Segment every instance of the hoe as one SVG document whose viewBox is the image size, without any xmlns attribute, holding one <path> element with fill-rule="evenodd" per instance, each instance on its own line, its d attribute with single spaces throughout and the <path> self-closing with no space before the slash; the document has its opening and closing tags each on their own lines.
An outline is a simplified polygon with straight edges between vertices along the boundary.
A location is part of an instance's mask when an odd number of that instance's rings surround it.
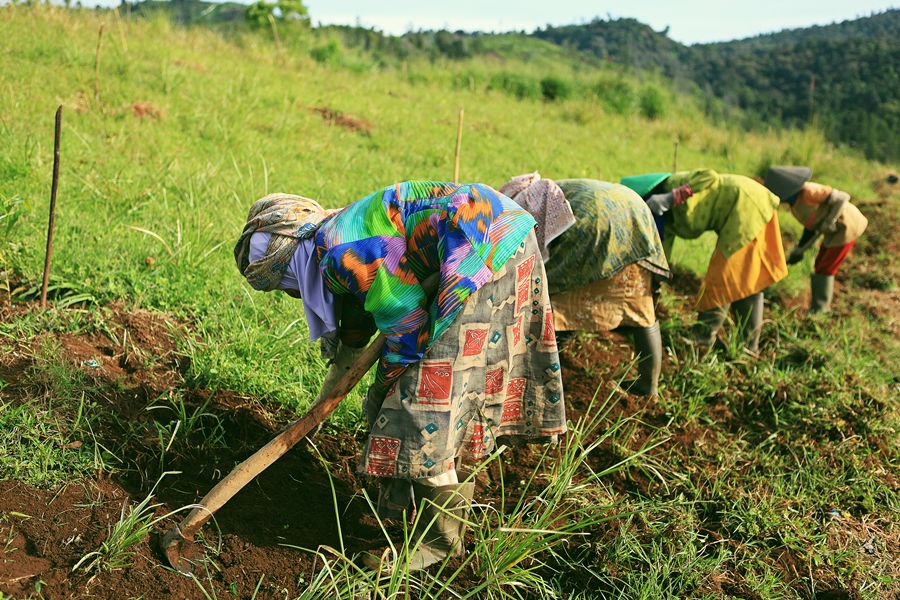
<svg viewBox="0 0 900 600">
<path fill-rule="evenodd" d="M 299 442 L 331 413 L 377 361 L 380 357 L 385 338 L 382 333 L 369 345 L 357 361 L 323 399 L 312 406 L 306 414 L 292 423 L 268 443 L 236 467 L 209 492 L 203 498 L 180 523 L 176 525 L 163 536 L 160 543 L 161 549 L 170 566 L 187 575 L 191 574 L 194 565 L 183 556 L 191 556 L 194 536 L 211 517 L 220 508 L 248 483 Z M 432 298 L 437 290 L 439 278 L 438 273 L 426 278 L 422 285 L 428 298 Z"/>
</svg>

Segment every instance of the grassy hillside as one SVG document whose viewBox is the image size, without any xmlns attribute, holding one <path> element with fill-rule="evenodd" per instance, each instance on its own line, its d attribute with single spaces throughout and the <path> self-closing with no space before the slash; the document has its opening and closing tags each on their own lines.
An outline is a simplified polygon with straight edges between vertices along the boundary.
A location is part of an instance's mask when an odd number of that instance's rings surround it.
<svg viewBox="0 0 900 600">
<path fill-rule="evenodd" d="M 801 311 L 812 255 L 771 291 L 761 358 L 752 360 L 735 349 L 703 356 L 688 342 L 691 297 L 715 240 L 708 238 L 675 247 L 679 278 L 664 294 L 667 361 L 660 400 L 645 405 L 608 390 L 629 368 L 629 353 L 616 338 L 583 335 L 564 357 L 573 430 L 564 449 L 500 456 L 479 476 L 480 496 L 500 508 L 478 512 L 469 561 L 433 577 L 400 575 L 380 584 L 342 568 L 330 575 L 309 553 L 282 544 L 314 548 L 326 538 L 292 539 L 342 508 L 364 504 L 352 457 L 362 427 L 357 390 L 316 440 L 328 462 L 285 473 L 276 485 L 296 495 L 277 503 L 263 493 L 250 508 L 263 512 L 275 531 L 240 530 L 241 516 L 222 521 L 226 549 L 211 547 L 206 579 L 187 580 L 164 570 L 142 536 L 136 568 L 69 574 L 79 557 L 99 547 L 109 530 L 97 524 L 89 540 L 41 546 L 36 516 L 4 505 L 0 533 L 35 561 L 61 556 L 58 575 L 0 579 L 0 593 L 24 597 L 77 597 L 108 590 L 111 597 L 251 597 L 335 597 L 439 589 L 444 581 L 462 597 L 748 597 L 811 598 L 827 590 L 869 598 L 890 597 L 898 585 L 900 506 L 897 404 L 896 260 L 891 225 L 899 216 L 892 187 L 871 188 L 885 177 L 883 166 L 837 150 L 814 131 L 780 130 L 760 135 L 710 123 L 694 100 L 675 94 L 665 81 L 575 59 L 560 66 L 533 56 L 513 35 L 486 42 L 486 54 L 457 60 L 412 54 L 404 61 L 384 61 L 373 51 L 342 45 L 337 34 L 284 26 L 279 49 L 270 31 L 232 31 L 225 37 L 203 27 L 176 28 L 162 15 L 119 23 L 111 12 L 7 5 L 0 15 L 0 268 L 5 289 L 0 291 L 0 485 L 53 499 L 76 485 L 116 501 L 104 518 L 117 519 L 123 497 L 109 494 L 110 479 L 134 500 L 144 498 L 160 475 L 175 468 L 192 474 L 166 476 L 157 514 L 193 501 L 215 480 L 206 470 L 226 471 L 314 398 L 326 369 L 306 334 L 300 304 L 281 293 L 253 294 L 234 269 L 232 248 L 252 201 L 274 190 L 300 193 L 336 208 L 400 180 L 451 178 L 459 108 L 466 108 L 460 178 L 499 186 L 513 175 L 537 169 L 548 178 L 590 177 L 616 181 L 623 175 L 670 169 L 678 138 L 678 167 L 756 174 L 772 163 L 810 164 L 818 181 L 849 191 L 872 217 L 871 237 L 853 252 L 834 318 L 810 319 Z M 52 159 L 53 112 L 64 105 L 61 177 L 49 312 L 30 303 L 41 276 Z M 154 310 L 155 327 L 175 330 L 178 351 L 128 340 L 122 323 Z M 341 516 L 349 552 L 372 520 L 347 509 Z M 295 482 L 315 475 L 328 496 L 320 514 L 303 507 L 310 489 Z M 554 77 L 586 91 L 548 101 L 541 82 Z M 104 354 L 71 354 L 84 345 L 106 349 L 125 362 L 103 374 Z M 652 86 L 663 112 L 650 115 L 642 107 L 642 96 Z M 94 94 L 97 35 L 105 23 L 97 98 Z M 259 417 L 243 429 L 233 424 L 243 410 Z M 800 227 L 783 214 L 785 236 L 796 236 Z M 234 565 L 251 558 L 260 562 L 244 572 Z M 495 470 L 510 469 L 505 485 Z"/>
<path fill-rule="evenodd" d="M 896 160 L 900 155 L 896 140 L 900 127 L 900 75 L 896 70 L 900 24 L 900 10 L 891 10 L 843 23 L 782 31 L 735 41 L 686 47 L 634 19 L 595 19 L 588 24 L 541 28 L 529 35 L 425 31 L 410 32 L 398 37 L 359 27 L 329 25 L 312 30 L 313 37 L 338 39 L 350 47 L 361 48 L 383 66 L 418 59 L 436 61 L 495 58 L 545 66 L 554 61 L 568 69 L 595 71 L 605 61 L 636 72 L 636 76 L 662 82 L 663 88 L 675 85 L 700 97 L 708 118 L 759 130 L 771 125 L 819 128 L 829 140 L 879 160 Z M 212 4 L 199 0 L 150 0 L 136 4 L 136 15 L 163 11 L 178 23 L 204 24 L 231 33 L 247 30 L 240 4 Z M 602 96 L 594 86 L 568 80 L 550 82 L 524 81 L 509 76 L 491 84 L 495 89 L 504 88 L 517 95 L 532 95 L 555 99 L 560 88 L 563 95 Z M 339 48 L 328 44 L 315 51 L 320 60 L 328 59 Z M 552 69 L 544 70 L 552 78 Z"/>
</svg>

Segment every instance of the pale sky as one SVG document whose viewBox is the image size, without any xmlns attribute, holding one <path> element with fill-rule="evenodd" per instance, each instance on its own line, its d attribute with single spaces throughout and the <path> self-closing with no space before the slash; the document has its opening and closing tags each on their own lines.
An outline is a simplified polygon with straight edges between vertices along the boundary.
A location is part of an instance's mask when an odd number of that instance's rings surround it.
<svg viewBox="0 0 900 600">
<path fill-rule="evenodd" d="M 605 18 L 633 17 L 658 31 L 670 26 L 669 38 L 687 44 L 731 40 L 793 28 L 827 24 L 864 16 L 900 5 L 900 0 L 760 0 L 748 1 L 726 0 L 609 0 L 602 2 L 579 0 L 465 0 L 444 1 L 412 0 L 303 0 L 314 23 L 360 25 L 379 29 L 387 33 L 400 34 L 411 29 L 435 29 L 496 31 L 524 30 L 530 32 L 547 24 L 560 25 L 586 22 L 597 16 Z M 120 0 L 82 0 L 85 5 L 118 5 Z"/>
</svg>

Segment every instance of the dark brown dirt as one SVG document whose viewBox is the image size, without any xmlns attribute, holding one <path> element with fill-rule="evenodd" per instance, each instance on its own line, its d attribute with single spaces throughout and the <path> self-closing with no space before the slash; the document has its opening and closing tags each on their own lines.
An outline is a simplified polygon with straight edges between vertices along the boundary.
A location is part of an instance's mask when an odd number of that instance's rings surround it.
<svg viewBox="0 0 900 600">
<path fill-rule="evenodd" d="M 39 376 L 48 351 L 70 370 L 73 378 L 103 416 L 92 424 L 99 444 L 118 450 L 122 463 L 113 475 L 101 471 L 95 478 L 74 481 L 58 490 L 40 490 L 15 481 L 0 482 L 0 512 L 9 517 L 0 523 L 0 539 L 9 540 L 0 569 L 0 591 L 9 594 L 33 593 L 39 588 L 46 597 L 124 598 L 139 592 L 146 599 L 202 596 L 197 583 L 163 567 L 158 547 L 159 536 L 179 520 L 178 516 L 163 520 L 145 542 L 135 546 L 130 568 L 91 575 L 71 569 L 84 555 L 99 548 L 123 508 L 143 500 L 163 471 L 181 471 L 165 477 L 155 493 L 157 517 L 199 500 L 230 470 L 267 442 L 293 415 L 230 391 L 186 389 L 182 376 L 190 364 L 176 351 L 176 336 L 189 334 L 184 324 L 154 313 L 111 306 L 86 319 L 79 333 L 48 332 L 30 341 L 24 340 L 0 358 L 0 374 L 7 383 L 2 398 L 17 403 L 36 401 L 52 393 L 52 382 Z M 328 431 L 318 434 L 314 441 L 322 460 L 308 447 L 295 447 L 237 495 L 216 514 L 217 527 L 206 527 L 209 560 L 205 569 L 214 575 L 202 584 L 220 597 L 230 597 L 233 590 L 248 598 L 264 573 L 259 599 L 298 595 L 316 567 L 312 553 L 301 551 L 325 545 L 340 548 L 342 535 L 348 554 L 384 547 L 385 537 L 362 494 L 371 484 L 354 473 L 361 440 L 346 432 Z M 584 337 L 562 353 L 572 419 L 585 414 L 598 387 L 604 399 L 610 388 L 608 382 L 631 353 L 619 335 Z M 190 412 L 200 408 L 211 416 L 207 426 L 220 425 L 221 443 L 207 444 L 196 438 L 181 452 L 170 452 L 162 462 L 155 425 L 166 424 L 172 413 L 168 409 L 146 410 L 151 406 L 163 406 L 180 396 Z M 530 480 L 541 453 L 538 448 L 511 448 L 503 461 L 495 461 L 477 481 L 479 502 L 500 506 L 500 468 L 507 485 L 506 506 L 511 509 L 523 491 L 517 482 Z M 626 414 L 639 408 L 631 396 L 620 393 L 613 414 Z M 0 315 L 6 318 L 37 307 L 0 305 Z M 610 451 L 594 459 L 601 468 L 619 460 Z M 91 438 L 74 442 L 72 450 L 93 445 Z M 547 483 L 538 479 L 528 493 L 535 494 Z M 397 539 L 400 525 L 393 523 L 388 530 Z M 473 573 L 463 573 L 461 585 L 476 577 Z M 334 499 L 340 512 L 340 535 Z"/>
<path fill-rule="evenodd" d="M 120 450 L 124 468 L 112 476 L 99 472 L 96 478 L 73 482 L 58 490 L 41 490 L 13 481 L 0 482 L 0 512 L 8 518 L 0 522 L 0 538 L 6 543 L 0 570 L 0 591 L 9 594 L 33 593 L 39 588 L 46 597 L 124 598 L 142 594 L 144 598 L 203 597 L 195 582 L 162 567 L 157 538 L 181 517 L 172 517 L 160 524 L 146 542 L 136 546 L 131 568 L 91 576 L 71 569 L 87 553 L 98 549 L 127 501 L 129 506 L 143 499 L 164 469 L 181 473 L 165 477 L 156 492 L 157 516 L 199 500 L 228 472 L 264 444 L 292 416 L 226 390 L 184 390 L 181 375 L 188 365 L 174 350 L 183 325 L 166 321 L 165 316 L 113 306 L 103 310 L 104 331 L 87 325 L 82 333 L 49 333 L 2 356 L 0 374 L 8 384 L 3 393 L 4 401 L 33 402 L 50 392 L 35 374 L 40 347 L 51 348 L 80 379 L 86 395 L 108 415 L 93 424 L 99 444 Z M 223 598 L 231 587 L 249 598 L 263 573 L 266 577 L 258 598 L 285 597 L 279 589 L 297 595 L 313 568 L 312 554 L 289 546 L 314 549 L 322 544 L 341 547 L 334 502 L 337 497 L 344 542 L 350 552 L 377 548 L 385 544 L 383 534 L 360 492 L 367 484 L 354 475 L 358 441 L 346 433 L 322 434 L 314 441 L 327 466 L 307 447 L 296 447 L 234 497 L 216 516 L 217 527 L 206 527 L 209 544 L 221 547 L 207 567 L 214 576 L 203 585 Z M 162 405 L 181 392 L 190 411 L 202 406 L 222 428 L 223 442 L 210 448 L 192 438 L 191 450 L 172 454 L 161 464 L 154 422 L 166 423 L 171 415 L 165 410 L 147 410 L 148 406 Z M 3 317 L 32 308 L 0 306 Z M 72 451 L 92 440 L 74 441 Z"/>
<path fill-rule="evenodd" d="M 312 112 L 319 114 L 327 123 L 342 127 L 367 136 L 371 134 L 373 123 L 369 120 L 344 113 L 337 110 L 324 106 L 312 108 Z"/>
</svg>

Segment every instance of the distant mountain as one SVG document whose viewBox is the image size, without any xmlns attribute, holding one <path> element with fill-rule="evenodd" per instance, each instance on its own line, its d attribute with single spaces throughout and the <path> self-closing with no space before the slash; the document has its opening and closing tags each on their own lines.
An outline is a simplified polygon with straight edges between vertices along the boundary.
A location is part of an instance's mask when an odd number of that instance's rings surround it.
<svg viewBox="0 0 900 600">
<path fill-rule="evenodd" d="M 773 123 L 800 126 L 815 122 L 825 130 L 833 141 L 862 149 L 871 159 L 900 159 L 900 10 L 889 11 L 863 18 L 830 25 L 790 30 L 724 43 L 685 46 L 633 19 L 595 20 L 588 24 L 538 29 L 533 36 L 638 69 L 655 69 L 674 79 L 694 81 L 700 89 L 742 109 L 746 125 Z"/>
<path fill-rule="evenodd" d="M 711 45 L 721 45 L 755 47 L 762 47 L 812 39 L 828 39 L 836 41 L 857 37 L 883 38 L 895 36 L 900 32 L 900 10 L 894 9 L 888 11 L 860 18 L 822 26 L 814 25 L 806 28 L 788 29 L 774 33 L 761 35 L 734 41 Z"/>
</svg>

